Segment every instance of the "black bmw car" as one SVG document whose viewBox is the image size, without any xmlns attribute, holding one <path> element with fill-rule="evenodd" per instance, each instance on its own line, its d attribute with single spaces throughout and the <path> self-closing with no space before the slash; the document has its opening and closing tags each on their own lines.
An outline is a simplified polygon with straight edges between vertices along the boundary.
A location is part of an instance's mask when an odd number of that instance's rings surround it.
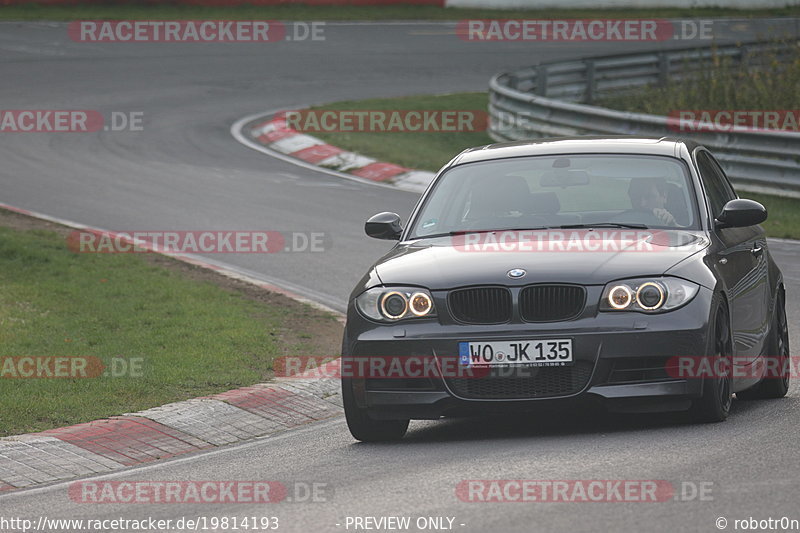
<svg viewBox="0 0 800 533">
<path fill-rule="evenodd" d="M 619 137 L 595 138 L 583 137 L 488 145 L 463 151 L 441 170 L 420 199 L 404 229 L 397 213 L 379 213 L 365 223 L 368 236 L 400 241 L 371 267 L 351 294 L 343 343 L 342 386 L 346 420 L 354 438 L 365 441 L 401 439 L 410 420 L 556 408 L 575 402 L 592 402 L 612 411 L 637 412 L 688 410 L 697 421 L 722 421 L 728 416 L 732 399 L 779 398 L 787 393 L 789 346 L 782 275 L 770 255 L 761 224 L 768 215 L 762 204 L 738 197 L 718 162 L 707 149 L 687 140 Z"/>
</svg>

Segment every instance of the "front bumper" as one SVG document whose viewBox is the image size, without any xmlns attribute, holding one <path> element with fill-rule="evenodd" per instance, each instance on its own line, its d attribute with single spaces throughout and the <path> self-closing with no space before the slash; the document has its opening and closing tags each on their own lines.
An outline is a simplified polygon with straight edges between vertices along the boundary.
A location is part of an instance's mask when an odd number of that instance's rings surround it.
<svg viewBox="0 0 800 533">
<path fill-rule="evenodd" d="M 376 419 L 433 419 L 445 416 L 465 416 L 508 412 L 514 413 L 563 408 L 572 405 L 595 405 L 611 411 L 640 412 L 683 410 L 702 394 L 703 380 L 671 378 L 665 369 L 670 357 L 705 355 L 712 296 L 711 290 L 702 288 L 689 304 L 677 310 L 660 314 L 598 312 L 590 310 L 579 319 L 555 323 L 513 323 L 498 325 L 476 325 L 442 324 L 436 320 L 409 320 L 392 324 L 377 324 L 363 318 L 351 304 L 343 347 L 343 358 L 412 356 L 438 359 L 458 357 L 458 342 L 550 338 L 572 338 L 574 363 L 569 379 L 563 379 L 564 366 L 533 371 L 537 385 L 519 378 L 508 386 L 482 386 L 476 381 L 492 377 L 476 378 L 469 381 L 445 378 L 373 379 L 343 376 L 346 386 L 352 387 L 356 403 Z"/>
</svg>

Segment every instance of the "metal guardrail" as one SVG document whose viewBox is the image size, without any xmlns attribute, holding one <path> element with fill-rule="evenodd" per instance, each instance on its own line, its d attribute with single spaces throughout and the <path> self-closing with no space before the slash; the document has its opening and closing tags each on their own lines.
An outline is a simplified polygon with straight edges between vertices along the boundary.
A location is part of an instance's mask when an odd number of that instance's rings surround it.
<svg viewBox="0 0 800 533">
<path fill-rule="evenodd" d="M 683 79 L 712 66 L 722 57 L 734 64 L 751 64 L 754 69 L 764 56 L 761 52 L 771 50 L 779 61 L 790 54 L 795 42 L 778 45 L 771 43 L 752 43 L 600 57 L 574 61 L 542 64 L 509 73 L 498 74 L 491 79 L 489 111 L 491 122 L 489 133 L 495 140 L 505 141 L 557 136 L 627 134 L 655 137 L 677 137 L 693 139 L 711 149 L 724 167 L 730 178 L 740 188 L 800 197 L 800 133 L 774 130 L 746 131 L 679 131 L 675 120 L 669 117 L 618 111 L 590 105 L 602 96 Z"/>
</svg>

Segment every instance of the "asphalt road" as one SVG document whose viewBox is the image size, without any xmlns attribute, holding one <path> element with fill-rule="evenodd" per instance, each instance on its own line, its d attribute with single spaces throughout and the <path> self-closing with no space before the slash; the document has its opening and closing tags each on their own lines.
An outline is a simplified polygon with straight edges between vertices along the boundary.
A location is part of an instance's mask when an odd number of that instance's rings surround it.
<svg viewBox="0 0 800 533">
<path fill-rule="evenodd" d="M 652 43 L 596 43 L 466 42 L 456 37 L 454 23 L 330 23 L 324 28 L 326 41 L 297 41 L 260 44 L 122 43 L 80 43 L 69 40 L 64 23 L 0 23 L 0 100 L 3 109 L 89 109 L 104 112 L 143 112 L 143 132 L 39 133 L 4 134 L 0 142 L 0 202 L 111 230 L 242 230 L 327 231 L 333 243 L 327 252 L 318 254 L 230 255 L 214 257 L 259 277 L 291 288 L 339 310 L 361 273 L 388 245 L 363 238 L 363 221 L 376 212 L 390 210 L 407 216 L 417 198 L 414 194 L 347 182 L 274 160 L 234 142 L 227 130 L 236 119 L 257 112 L 346 99 L 487 89 L 489 77 L 496 72 L 545 61 L 589 55 L 707 44 L 695 41 Z M 797 33 L 794 21 L 757 24 L 732 22 L 715 25 L 720 42 L 748 39 L 769 33 Z"/>
<path fill-rule="evenodd" d="M 415 194 L 337 179 L 270 158 L 236 143 L 227 130 L 236 119 L 255 112 L 344 99 L 485 89 L 489 76 L 498 71 L 540 61 L 679 44 L 632 45 L 624 43 L 466 43 L 455 37 L 452 24 L 328 24 L 325 42 L 284 42 L 269 44 L 91 44 L 70 42 L 62 23 L 0 23 L 0 107 L 7 109 L 93 109 L 144 113 L 144 131 L 47 134 L 3 134 L 0 138 L 0 202 L 111 230 L 252 229 L 329 232 L 333 244 L 325 253 L 214 256 L 218 260 L 342 310 L 346 296 L 365 268 L 388 247 L 363 236 L 363 221 L 374 212 L 389 210 L 407 215 L 416 199 Z M 117 473 L 113 480 L 299 480 L 329 483 L 333 490 L 326 503 L 262 505 L 89 505 L 70 502 L 64 483 L 0 497 L 3 516 L 83 518 L 277 515 L 283 531 L 345 531 L 346 516 L 452 516 L 457 531 L 642 531 L 715 531 L 716 517 L 737 518 L 800 517 L 795 490 L 799 469 L 794 453 L 800 408 L 796 386 L 787 398 L 777 402 L 734 403 L 732 418 L 724 424 L 692 426 L 678 416 L 597 418 L 574 412 L 559 418 L 501 419 L 413 423 L 407 439 L 395 445 L 355 445 L 341 419 L 320 423 L 274 437 Z M 461 479 L 521 479 L 665 479 L 675 484 L 713 482 L 713 501 L 653 503 L 496 504 L 460 502 L 454 488 Z M 798 302 L 793 296 L 800 287 L 800 263 L 797 249 L 776 241 L 770 246 L 786 275 L 793 346 L 798 346 Z M 743 39 L 768 30 L 734 22 L 723 27 L 724 40 Z"/>
</svg>

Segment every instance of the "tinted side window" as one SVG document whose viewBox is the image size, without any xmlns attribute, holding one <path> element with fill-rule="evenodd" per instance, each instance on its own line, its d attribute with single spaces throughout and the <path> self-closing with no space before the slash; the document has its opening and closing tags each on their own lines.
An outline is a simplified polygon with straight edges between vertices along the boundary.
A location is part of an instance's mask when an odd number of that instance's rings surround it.
<svg viewBox="0 0 800 533">
<path fill-rule="evenodd" d="M 727 193 L 728 200 L 734 199 L 738 197 L 725 173 L 717 159 L 712 155 L 708 153 L 704 153 L 710 161 L 715 172 L 720 178 Z"/>
<path fill-rule="evenodd" d="M 710 158 L 705 152 L 699 151 L 696 156 L 698 166 L 709 202 L 712 214 L 715 217 L 721 213 L 724 206 L 728 201 L 736 198 L 725 177 Z"/>
</svg>

